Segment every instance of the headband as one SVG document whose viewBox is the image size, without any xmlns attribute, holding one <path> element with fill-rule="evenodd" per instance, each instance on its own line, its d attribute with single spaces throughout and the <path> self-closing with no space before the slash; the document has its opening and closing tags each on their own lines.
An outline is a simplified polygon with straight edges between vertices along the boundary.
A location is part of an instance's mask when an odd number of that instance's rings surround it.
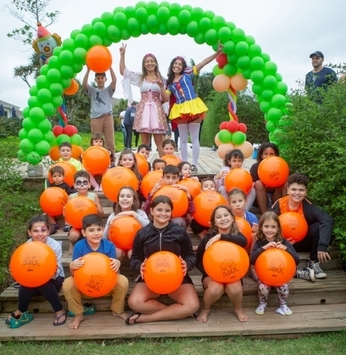
<svg viewBox="0 0 346 355">
<path fill-rule="evenodd" d="M 155 59 L 157 61 L 156 57 L 151 53 L 147 53 L 144 57 L 143 59 L 146 59 L 147 57 L 151 57 Z"/>
</svg>

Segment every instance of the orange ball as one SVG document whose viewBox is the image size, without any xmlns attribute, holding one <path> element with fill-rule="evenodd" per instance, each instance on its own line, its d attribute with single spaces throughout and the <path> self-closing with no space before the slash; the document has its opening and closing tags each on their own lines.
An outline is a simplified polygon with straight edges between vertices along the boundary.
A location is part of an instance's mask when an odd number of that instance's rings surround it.
<svg viewBox="0 0 346 355">
<path fill-rule="evenodd" d="M 53 162 L 54 161 L 58 161 L 60 158 L 59 146 L 54 146 L 50 149 L 49 154 L 49 155 Z"/>
<path fill-rule="evenodd" d="M 68 195 L 64 189 L 57 187 L 50 187 L 45 190 L 42 193 L 39 201 L 41 209 L 49 216 L 59 216 L 63 214 L 63 207 L 67 204 Z"/>
<path fill-rule="evenodd" d="M 64 169 L 65 175 L 64 182 L 65 182 L 70 186 L 72 187 L 74 184 L 74 176 L 77 170 L 76 170 L 75 166 L 68 162 L 64 162 L 59 162 L 53 165 L 54 166 L 60 166 Z M 48 180 L 52 183 L 54 182 L 51 175 L 50 170 L 48 173 Z M 51 165 L 50 169 L 52 167 Z"/>
<path fill-rule="evenodd" d="M 194 199 L 195 210 L 194 217 L 197 222 L 203 226 L 210 227 L 210 221 L 212 213 L 215 208 L 220 205 L 228 205 L 228 200 L 220 194 L 214 191 L 205 191 L 196 196 Z"/>
<path fill-rule="evenodd" d="M 246 238 L 247 239 L 247 243 L 246 248 L 247 248 L 251 245 L 252 241 L 252 229 L 250 224 L 245 218 L 236 216 L 235 220 L 236 222 L 239 230 Z"/>
<path fill-rule="evenodd" d="M 109 169 L 103 174 L 102 179 L 102 188 L 105 196 L 110 200 L 117 203 L 117 197 L 119 192 L 122 187 L 128 186 L 132 187 L 136 192 L 138 188 L 138 180 L 135 174 L 130 169 L 123 167 L 118 166 L 113 168 Z"/>
<path fill-rule="evenodd" d="M 175 187 L 169 186 L 163 186 L 153 195 L 153 199 L 154 199 L 158 196 L 165 196 L 169 197 L 172 201 L 173 205 L 172 216 L 172 218 L 184 216 L 187 212 L 188 208 L 188 198 L 186 192 Z"/>
<path fill-rule="evenodd" d="M 140 190 L 142 194 L 145 198 L 148 198 L 148 196 L 157 182 L 161 179 L 162 179 L 162 171 L 152 171 L 145 175 L 141 182 L 140 186 Z"/>
<path fill-rule="evenodd" d="M 101 73 L 105 72 L 110 69 L 110 68 L 112 64 L 112 56 L 107 47 L 101 45 L 97 45 L 95 46 L 94 46 L 90 49 L 89 50 L 86 55 L 86 63 L 89 69 L 95 72 L 96 73 Z"/>
<path fill-rule="evenodd" d="M 149 171 L 149 166 L 148 162 L 145 158 L 145 157 L 137 153 L 134 155 L 136 156 L 138 171 L 142 176 L 143 178 Z"/>
<path fill-rule="evenodd" d="M 14 279 L 20 284 L 27 287 L 38 287 L 43 285 L 49 281 L 55 274 L 57 266 L 57 259 L 55 253 L 49 246 L 44 243 L 34 241 L 32 242 L 28 242 L 21 245 L 14 251 L 10 261 L 10 271 Z"/>
<path fill-rule="evenodd" d="M 179 184 L 184 186 L 187 187 L 190 194 L 194 199 L 200 192 L 201 194 L 201 183 L 191 178 L 187 178 L 180 181 L 179 180 Z"/>
<path fill-rule="evenodd" d="M 64 94 L 69 95 L 75 95 L 78 91 L 79 87 L 78 83 L 75 79 L 71 79 L 71 83 L 69 87 L 64 90 Z"/>
<path fill-rule="evenodd" d="M 74 279 L 78 289 L 82 294 L 89 296 L 93 298 L 101 297 L 108 294 L 113 290 L 116 285 L 118 277 L 118 274 L 110 268 L 110 258 L 102 253 L 95 252 L 83 255 L 84 265 L 78 269 L 74 271 Z"/>
<path fill-rule="evenodd" d="M 91 146 L 83 153 L 82 160 L 84 168 L 92 175 L 100 175 L 104 173 L 108 168 L 110 164 L 110 156 L 108 152 L 105 148 L 98 146 Z"/>
<path fill-rule="evenodd" d="M 298 242 L 305 238 L 308 231 L 308 226 L 307 222 L 304 217 L 300 214 L 296 212 L 285 212 L 279 216 L 280 223 L 283 237 L 287 239 L 291 239 Z"/>
<path fill-rule="evenodd" d="M 72 148 L 72 157 L 75 159 L 80 160 L 80 158 L 84 151 L 82 147 L 74 144 L 71 144 Z"/>
<path fill-rule="evenodd" d="M 70 199 L 67 203 L 65 209 L 65 219 L 67 223 L 77 229 L 82 229 L 82 221 L 85 216 L 91 214 L 97 214 L 97 209 L 96 205 L 94 201 L 86 197 L 82 196 L 78 196 Z"/>
<path fill-rule="evenodd" d="M 141 224 L 132 216 L 122 216 L 113 220 L 108 233 L 109 240 L 113 242 L 117 248 L 127 251 L 132 249 L 133 243 L 135 237 L 137 232 L 142 228 Z"/>
<path fill-rule="evenodd" d="M 144 280 L 149 289 L 158 294 L 168 294 L 173 292 L 177 290 L 180 286 L 183 280 L 184 276 L 180 260 L 178 256 L 171 252 L 165 251 L 161 251 L 153 254 L 148 258 L 145 265 Z"/>
<path fill-rule="evenodd" d="M 178 157 L 174 155 L 165 155 L 160 158 L 165 161 L 167 165 L 172 165 L 177 166 L 181 161 L 182 160 Z"/>
<path fill-rule="evenodd" d="M 227 192 L 231 191 L 232 189 L 237 188 L 241 189 L 245 194 L 249 193 L 253 185 L 253 181 L 251 175 L 247 170 L 241 168 L 237 168 L 235 169 L 231 169 L 227 175 L 226 176 L 224 181 Z"/>
<path fill-rule="evenodd" d="M 225 284 L 240 280 L 247 272 L 249 268 L 249 257 L 245 249 L 231 242 L 219 240 L 211 245 L 205 252 L 203 256 L 203 265 L 206 272 L 209 276 L 211 278 L 215 281 Z"/>
<path fill-rule="evenodd" d="M 293 257 L 286 251 L 274 248 L 271 248 L 264 251 L 257 259 L 255 265 L 255 270 L 260 280 L 265 283 L 271 286 L 279 286 L 284 284 L 290 281 L 295 274 L 296 270 L 296 264 Z"/>
<path fill-rule="evenodd" d="M 271 156 L 261 161 L 258 167 L 258 175 L 262 183 L 266 186 L 274 188 L 283 185 L 286 181 L 289 175 L 289 167 L 286 161 L 280 157 L 275 156 Z"/>
</svg>

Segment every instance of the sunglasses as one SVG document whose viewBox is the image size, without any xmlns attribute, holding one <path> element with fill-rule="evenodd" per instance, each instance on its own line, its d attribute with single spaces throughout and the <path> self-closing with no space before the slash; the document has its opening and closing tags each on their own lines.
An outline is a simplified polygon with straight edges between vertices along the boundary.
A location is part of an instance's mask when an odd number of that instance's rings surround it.
<svg viewBox="0 0 346 355">
<path fill-rule="evenodd" d="M 77 180 L 76 182 L 76 186 L 79 187 L 83 186 L 87 186 L 89 185 L 89 181 L 88 180 L 84 180 L 80 181 L 82 180 Z"/>
</svg>

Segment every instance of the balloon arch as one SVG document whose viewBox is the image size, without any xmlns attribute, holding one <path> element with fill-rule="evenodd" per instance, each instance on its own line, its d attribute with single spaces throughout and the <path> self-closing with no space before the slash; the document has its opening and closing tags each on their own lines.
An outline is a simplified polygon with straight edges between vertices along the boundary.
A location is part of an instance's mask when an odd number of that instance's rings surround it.
<svg viewBox="0 0 346 355">
<path fill-rule="evenodd" d="M 282 81 L 282 77 L 277 71 L 277 66 L 255 41 L 253 37 L 245 34 L 243 30 L 210 11 L 205 11 L 198 7 L 165 2 L 139 2 L 134 6 L 116 7 L 113 12 L 106 12 L 78 30 L 73 30 L 69 38 L 63 40 L 62 44 L 54 49 L 53 54 L 41 68 L 35 84 L 29 90 L 28 106 L 23 110 L 23 121 L 19 136 L 21 140 L 18 155 L 20 161 L 38 164 L 44 155 L 48 154 L 51 148 L 61 143 L 64 139 L 78 146 L 81 142 L 81 137 L 77 134 L 55 136 L 50 122 L 46 117 L 52 116 L 62 104 L 64 94 L 72 94 L 76 92 L 76 82 L 73 78 L 81 72 L 86 62 L 87 52 L 93 47 L 100 45 L 107 47 L 114 43 L 147 34 L 174 35 L 183 34 L 193 38 L 197 44 L 206 44 L 216 50 L 219 41 L 223 46 L 223 52 L 217 59 L 218 64 L 213 68 L 214 80 L 214 88 L 219 91 L 228 91 L 230 102 L 228 106 L 230 122 L 225 123 L 215 139 L 221 144 L 240 144 L 246 140 L 245 129 L 239 125 L 235 128 L 236 114 L 236 91 L 246 87 L 248 78 L 253 82 L 252 91 L 256 96 L 266 120 L 266 127 L 270 134 L 270 139 L 275 142 L 275 135 L 280 132 L 280 121 L 286 112 L 287 96 L 287 85 Z"/>
</svg>

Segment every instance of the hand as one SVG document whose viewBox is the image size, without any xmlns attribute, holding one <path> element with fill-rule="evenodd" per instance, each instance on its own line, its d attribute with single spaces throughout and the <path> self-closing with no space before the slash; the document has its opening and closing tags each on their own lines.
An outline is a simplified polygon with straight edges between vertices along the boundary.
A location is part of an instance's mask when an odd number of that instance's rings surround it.
<svg viewBox="0 0 346 355">
<path fill-rule="evenodd" d="M 119 50 L 121 56 L 125 55 L 127 44 L 122 43 L 121 48 L 120 46 Z"/>
<path fill-rule="evenodd" d="M 221 234 L 217 234 L 208 241 L 205 247 L 205 250 L 207 250 L 211 245 L 220 240 L 221 236 Z"/>
<path fill-rule="evenodd" d="M 83 266 L 84 265 L 84 261 L 81 256 L 80 258 L 76 259 L 73 261 L 72 261 L 70 265 L 72 270 L 76 270 Z"/>
<path fill-rule="evenodd" d="M 287 250 L 287 247 L 285 245 L 280 242 L 279 241 L 276 245 L 276 248 L 282 250 Z"/>
<path fill-rule="evenodd" d="M 317 257 L 319 261 L 319 262 L 323 263 L 328 261 L 332 259 L 331 258 L 328 252 L 326 252 L 318 251 L 317 253 Z"/>
<path fill-rule="evenodd" d="M 277 247 L 277 243 L 275 242 L 271 242 L 267 243 L 265 246 L 261 247 L 265 250 L 272 248 L 276 248 Z"/>
<path fill-rule="evenodd" d="M 187 271 L 187 265 L 184 259 L 183 260 L 181 256 L 179 256 L 180 262 L 181 262 L 181 266 L 183 271 L 184 276 L 186 275 Z"/>
<path fill-rule="evenodd" d="M 156 79 L 151 83 L 157 84 L 161 89 L 164 87 L 164 82 L 163 84 L 162 80 Z"/>
<path fill-rule="evenodd" d="M 162 177 L 154 186 L 150 194 L 151 196 L 155 194 L 164 184 L 164 180 Z"/>
<path fill-rule="evenodd" d="M 110 258 L 110 267 L 113 271 L 118 272 L 119 269 L 121 264 L 119 260 L 112 258 Z"/>
<path fill-rule="evenodd" d="M 222 52 L 223 48 L 223 46 L 220 42 L 219 40 L 218 45 L 218 47 L 216 53 L 219 54 Z"/>
<path fill-rule="evenodd" d="M 258 224 L 257 223 L 253 223 L 252 227 L 252 231 L 253 233 L 257 233 L 258 229 Z"/>
<path fill-rule="evenodd" d="M 140 276 L 141 274 L 142 279 L 144 279 L 145 269 L 147 259 L 145 259 L 141 265 L 140 272 Z"/>
<path fill-rule="evenodd" d="M 287 238 L 287 241 L 292 245 L 293 245 L 297 242 L 295 240 L 291 238 Z"/>
</svg>

